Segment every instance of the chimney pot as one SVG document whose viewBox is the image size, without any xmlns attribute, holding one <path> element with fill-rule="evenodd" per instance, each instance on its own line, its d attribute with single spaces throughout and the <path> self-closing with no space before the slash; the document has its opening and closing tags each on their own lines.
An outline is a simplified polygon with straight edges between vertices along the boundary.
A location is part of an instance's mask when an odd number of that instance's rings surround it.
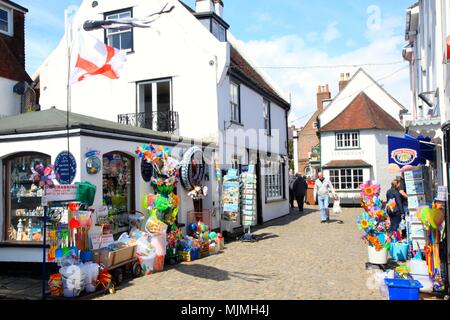
<svg viewBox="0 0 450 320">
<path fill-rule="evenodd" d="M 215 5 L 213 1 L 214 0 L 196 0 L 196 4 L 195 9 L 196 13 L 208 13 L 215 12 Z"/>
<path fill-rule="evenodd" d="M 325 100 L 330 100 L 331 98 L 331 94 L 329 90 L 329 86 L 328 84 L 326 85 L 319 85 L 318 89 L 317 98 L 317 108 L 318 110 L 322 110 L 324 109 L 323 102 Z"/>
</svg>

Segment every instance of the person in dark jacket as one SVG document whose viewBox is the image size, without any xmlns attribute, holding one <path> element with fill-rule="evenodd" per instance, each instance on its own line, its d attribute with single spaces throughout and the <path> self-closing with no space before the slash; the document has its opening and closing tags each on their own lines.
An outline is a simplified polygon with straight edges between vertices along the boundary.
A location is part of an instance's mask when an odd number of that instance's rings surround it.
<svg viewBox="0 0 450 320">
<path fill-rule="evenodd" d="M 294 202 L 295 198 L 293 188 L 293 186 L 298 175 L 295 175 L 290 173 L 289 176 L 289 201 L 291 209 L 295 208 L 294 207 Z"/>
<path fill-rule="evenodd" d="M 304 208 L 305 197 L 308 187 L 306 180 L 299 174 L 294 183 L 293 188 L 294 194 L 299 208 L 299 212 L 303 214 Z"/>
<path fill-rule="evenodd" d="M 391 188 L 387 192 L 387 201 L 394 199 L 396 203 L 395 209 L 393 212 L 389 212 L 389 215 L 391 223 L 391 232 L 396 232 L 399 228 L 403 217 L 405 213 L 404 214 L 403 200 L 399 190 L 400 186 L 400 184 L 398 180 L 394 180 L 391 184 Z"/>
</svg>

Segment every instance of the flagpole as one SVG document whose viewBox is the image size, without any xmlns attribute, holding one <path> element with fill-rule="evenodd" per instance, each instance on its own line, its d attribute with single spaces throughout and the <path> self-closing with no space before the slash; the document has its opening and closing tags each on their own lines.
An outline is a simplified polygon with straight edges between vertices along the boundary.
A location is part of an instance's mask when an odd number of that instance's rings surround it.
<svg viewBox="0 0 450 320">
<path fill-rule="evenodd" d="M 70 125 L 71 99 L 71 85 L 70 81 L 71 77 L 71 64 L 72 42 L 72 25 L 69 20 L 69 11 L 67 8 L 64 13 L 65 15 L 65 28 L 66 32 L 67 54 L 68 59 L 67 72 L 67 124 L 66 122 L 67 128 L 67 160 L 69 161 L 68 170 L 69 170 L 68 175 L 70 181 L 71 172 L 69 154 L 70 156 Z"/>
</svg>

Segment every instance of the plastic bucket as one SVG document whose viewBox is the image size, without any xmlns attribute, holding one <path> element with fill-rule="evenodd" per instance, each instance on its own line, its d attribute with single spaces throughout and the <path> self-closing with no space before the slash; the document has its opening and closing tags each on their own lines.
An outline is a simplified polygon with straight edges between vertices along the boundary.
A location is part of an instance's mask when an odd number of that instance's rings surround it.
<svg viewBox="0 0 450 320">
<path fill-rule="evenodd" d="M 387 249 L 383 248 L 381 251 L 377 251 L 374 246 L 369 246 L 368 249 L 368 255 L 369 263 L 377 265 L 383 265 L 387 264 L 388 260 L 388 253 Z"/>
<path fill-rule="evenodd" d="M 404 301 L 409 300 L 419 300 L 420 296 L 420 290 L 423 286 L 418 281 L 414 281 L 399 279 L 385 279 L 385 282 L 389 289 L 389 300 L 400 300 Z"/>
<path fill-rule="evenodd" d="M 404 243 L 396 243 L 391 246 L 391 256 L 393 260 L 398 261 L 407 261 L 408 259 L 408 255 L 409 245 Z"/>
<path fill-rule="evenodd" d="M 80 258 L 83 263 L 92 262 L 93 260 L 93 252 L 91 251 L 81 251 L 80 254 Z"/>
</svg>

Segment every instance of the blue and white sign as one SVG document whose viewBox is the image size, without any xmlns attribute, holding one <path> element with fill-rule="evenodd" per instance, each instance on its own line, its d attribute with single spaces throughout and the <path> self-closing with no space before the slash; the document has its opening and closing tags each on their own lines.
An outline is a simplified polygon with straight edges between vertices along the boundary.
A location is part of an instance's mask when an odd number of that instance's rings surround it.
<svg viewBox="0 0 450 320">
<path fill-rule="evenodd" d="M 55 169 L 56 179 L 59 184 L 63 185 L 72 184 L 75 178 L 77 170 L 77 165 L 75 157 L 71 153 L 67 151 L 63 151 L 56 157 L 55 162 Z"/>
<path fill-rule="evenodd" d="M 402 138 L 394 137 L 388 137 L 389 157 L 389 164 L 398 166 L 400 169 L 407 166 L 415 167 L 420 165 L 420 142 L 417 140 L 410 140 Z"/>
</svg>

